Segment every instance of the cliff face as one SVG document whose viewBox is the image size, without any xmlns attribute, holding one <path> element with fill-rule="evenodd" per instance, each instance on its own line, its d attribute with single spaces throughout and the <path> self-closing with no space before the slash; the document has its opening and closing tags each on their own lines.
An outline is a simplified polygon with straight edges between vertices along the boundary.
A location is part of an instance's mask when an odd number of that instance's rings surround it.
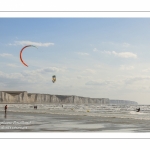
<svg viewBox="0 0 150 150">
<path fill-rule="evenodd" d="M 3 103 L 17 103 L 28 102 L 28 99 L 27 92 L 15 93 L 0 92 L 0 102 Z"/>
<path fill-rule="evenodd" d="M 109 100 L 109 103 L 112 105 L 138 105 L 138 103 L 134 101 L 124 100 Z"/>
<path fill-rule="evenodd" d="M 109 99 L 107 98 L 92 98 L 76 96 L 60 95 L 41 94 L 35 93 L 28 93 L 25 91 L 1 91 L 0 94 L 0 103 L 58 103 L 65 104 L 63 103 L 78 104 L 109 104 Z"/>
<path fill-rule="evenodd" d="M 64 103 L 73 104 L 102 104 L 119 105 L 138 105 L 138 103 L 134 101 L 124 100 L 110 100 L 107 98 L 96 98 L 82 97 L 78 96 L 58 95 L 42 94 L 34 93 L 28 93 L 25 91 L 0 91 L 0 103 L 57 103 L 66 104 Z"/>
</svg>

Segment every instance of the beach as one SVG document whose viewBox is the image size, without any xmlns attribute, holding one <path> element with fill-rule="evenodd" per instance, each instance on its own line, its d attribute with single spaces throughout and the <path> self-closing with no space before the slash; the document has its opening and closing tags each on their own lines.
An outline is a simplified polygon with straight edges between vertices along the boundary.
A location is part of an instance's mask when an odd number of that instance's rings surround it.
<svg viewBox="0 0 150 150">
<path fill-rule="evenodd" d="M 70 105 L 67 112 L 67 104 L 65 109 L 60 106 L 52 105 L 38 105 L 39 109 L 35 110 L 28 104 L 11 104 L 11 108 L 10 109 L 11 111 L 8 110 L 6 114 L 2 111 L 2 107 L 1 106 L 0 121 L 0 132 L 81 132 L 79 133 L 86 132 L 125 132 L 129 133 L 138 132 L 150 132 L 150 121 L 149 119 L 145 119 L 145 120 L 140 118 L 134 119 L 130 117 L 126 117 L 122 118 L 115 116 L 115 114 L 111 116 L 101 112 L 101 115 L 92 115 L 92 109 L 87 111 L 74 111 L 70 109 Z M 44 108 L 49 107 L 54 108 L 50 110 L 48 109 L 44 112 L 42 108 Z M 23 107 L 24 107 L 23 112 L 19 111 Z M 71 105 L 72 109 L 76 107 L 75 106 Z M 81 106 L 75 109 L 77 110 L 82 107 Z M 104 106 L 100 106 L 101 111 Z M 132 113 L 128 116 L 133 116 Z M 117 112 L 116 114 L 118 114 L 118 110 Z M 92 108 L 91 106 L 88 107 Z M 17 111 L 12 111 L 15 110 Z"/>
</svg>

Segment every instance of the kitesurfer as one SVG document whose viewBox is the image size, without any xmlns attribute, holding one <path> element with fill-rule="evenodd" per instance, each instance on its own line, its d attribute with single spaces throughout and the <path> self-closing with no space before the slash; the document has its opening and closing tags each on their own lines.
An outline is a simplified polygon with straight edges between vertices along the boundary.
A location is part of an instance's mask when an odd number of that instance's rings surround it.
<svg viewBox="0 0 150 150">
<path fill-rule="evenodd" d="M 7 111 L 7 105 L 5 105 L 4 110 L 5 108 L 5 114 Z"/>
<path fill-rule="evenodd" d="M 136 112 L 139 112 L 140 110 L 140 108 L 136 109 Z"/>
</svg>

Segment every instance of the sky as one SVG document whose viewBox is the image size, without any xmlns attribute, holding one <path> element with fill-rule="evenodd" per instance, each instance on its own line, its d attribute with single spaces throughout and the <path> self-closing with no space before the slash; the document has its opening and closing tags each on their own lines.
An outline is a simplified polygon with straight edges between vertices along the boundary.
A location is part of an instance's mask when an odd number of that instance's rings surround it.
<svg viewBox="0 0 150 150">
<path fill-rule="evenodd" d="M 150 18 L 0 18 L 0 91 L 16 91 L 26 91 L 29 93 L 39 93 L 63 95 L 74 95 L 95 98 L 104 98 L 136 101 L 140 104 L 150 104 L 150 24 Z M 21 63 L 19 55 L 22 48 L 27 45 L 33 45 L 37 47 L 29 47 L 24 50 L 22 54 L 23 60 L 29 66 L 27 67 Z M 52 76 L 56 74 L 56 82 L 52 83 Z"/>
</svg>

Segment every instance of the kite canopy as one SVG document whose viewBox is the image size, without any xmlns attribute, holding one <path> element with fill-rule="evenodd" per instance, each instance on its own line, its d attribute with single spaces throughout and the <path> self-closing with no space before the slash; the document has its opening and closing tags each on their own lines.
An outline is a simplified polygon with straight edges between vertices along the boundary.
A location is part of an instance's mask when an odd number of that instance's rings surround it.
<svg viewBox="0 0 150 150">
<path fill-rule="evenodd" d="M 56 76 L 54 74 L 52 77 L 52 82 L 54 83 L 56 80 Z"/>
<path fill-rule="evenodd" d="M 29 47 L 33 47 L 38 48 L 36 46 L 32 45 L 28 45 L 26 46 L 25 46 L 21 49 L 20 54 L 20 59 L 23 64 L 28 67 L 28 65 L 23 61 L 22 57 L 22 53 L 25 48 Z"/>
</svg>

